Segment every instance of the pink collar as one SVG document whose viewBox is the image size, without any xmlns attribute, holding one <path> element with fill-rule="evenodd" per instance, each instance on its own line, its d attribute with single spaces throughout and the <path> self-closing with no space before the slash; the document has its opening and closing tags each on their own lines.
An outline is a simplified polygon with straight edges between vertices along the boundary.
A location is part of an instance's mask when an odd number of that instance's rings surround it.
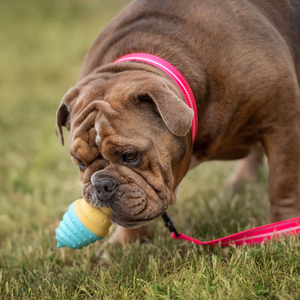
<svg viewBox="0 0 300 300">
<path fill-rule="evenodd" d="M 185 101 L 188 106 L 194 111 L 194 115 L 191 128 L 192 130 L 192 139 L 194 143 L 197 134 L 198 124 L 198 115 L 196 103 L 193 93 L 188 83 L 181 73 L 172 65 L 166 61 L 161 58 L 154 55 L 143 53 L 134 53 L 123 56 L 115 61 L 115 63 L 119 62 L 130 61 L 140 61 L 154 66 L 160 69 L 170 76 L 176 83 L 180 89 L 183 95 Z"/>
</svg>

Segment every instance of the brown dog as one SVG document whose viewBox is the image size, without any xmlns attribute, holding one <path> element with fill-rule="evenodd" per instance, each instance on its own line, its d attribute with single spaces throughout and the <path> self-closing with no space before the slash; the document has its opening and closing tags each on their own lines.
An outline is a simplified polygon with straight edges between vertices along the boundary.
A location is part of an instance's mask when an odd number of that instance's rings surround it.
<svg viewBox="0 0 300 300">
<path fill-rule="evenodd" d="M 269 168 L 269 195 L 271 206 L 270 221 L 279 221 L 300 215 L 300 40 L 300 0 L 184 0 L 136 0 L 124 9 L 97 38 L 85 59 L 78 84 L 64 96 L 57 114 L 57 131 L 63 143 L 62 125 L 71 131 L 70 150 L 74 163 L 79 165 L 84 197 L 91 205 L 112 207 L 111 220 L 121 226 L 112 239 L 116 241 L 134 240 L 144 233 L 134 229 L 163 214 L 169 205 L 175 203 L 177 187 L 190 168 L 204 161 L 216 159 L 244 159 L 231 181 L 233 185 L 253 176 L 264 152 L 268 156 Z M 192 144 L 190 127 L 193 113 L 185 103 L 178 87 L 170 77 L 155 67 L 141 62 L 112 63 L 123 55 L 137 52 L 149 53 L 165 59 L 181 72 L 192 88 L 198 106 L 199 124 L 196 141 Z"/>
</svg>

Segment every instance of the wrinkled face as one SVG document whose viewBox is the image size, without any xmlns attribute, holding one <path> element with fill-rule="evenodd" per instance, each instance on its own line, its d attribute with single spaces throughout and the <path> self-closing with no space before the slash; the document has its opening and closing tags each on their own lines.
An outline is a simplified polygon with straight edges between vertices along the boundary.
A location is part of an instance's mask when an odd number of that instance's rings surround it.
<svg viewBox="0 0 300 300">
<path fill-rule="evenodd" d="M 131 71 L 130 74 L 96 75 L 94 80 L 89 80 L 71 91 L 68 96 L 63 99 L 65 103 L 62 114 L 70 125 L 71 134 L 70 145 L 70 152 L 74 163 L 79 167 L 81 180 L 83 184 L 82 194 L 86 201 L 95 207 L 110 207 L 113 212 L 111 216 L 112 221 L 124 227 L 138 227 L 163 214 L 170 203 L 175 203 L 175 189 L 186 173 L 190 154 L 186 133 L 182 136 L 178 136 L 170 131 L 167 117 L 162 117 L 162 110 L 158 105 L 157 97 L 161 97 L 158 93 L 164 93 L 165 85 L 153 87 L 147 90 L 148 82 L 153 82 L 153 78 L 146 79 L 138 72 Z M 174 95 L 176 101 L 182 102 L 173 91 L 168 90 L 169 98 Z"/>
</svg>

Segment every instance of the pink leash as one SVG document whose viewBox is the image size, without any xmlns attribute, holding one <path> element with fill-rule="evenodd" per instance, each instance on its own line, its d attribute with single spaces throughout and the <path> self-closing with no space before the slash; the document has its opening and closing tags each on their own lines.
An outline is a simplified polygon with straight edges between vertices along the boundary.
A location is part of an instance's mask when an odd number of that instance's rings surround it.
<svg viewBox="0 0 300 300">
<path fill-rule="evenodd" d="M 182 239 L 201 245 L 225 246 L 232 245 L 244 245 L 242 244 L 253 245 L 267 243 L 273 238 L 278 238 L 279 235 L 288 235 L 300 233 L 300 217 L 288 220 L 266 225 L 247 230 L 215 240 L 203 242 L 185 235 L 177 231 L 173 224 L 173 222 L 165 212 L 162 217 L 163 217 L 166 227 L 168 227 L 171 232 L 171 237 L 174 239 Z M 171 64 L 159 57 L 145 53 L 134 53 L 123 56 L 115 61 L 115 63 L 131 61 L 140 61 L 155 66 L 167 74 L 176 82 L 182 93 L 185 101 L 188 106 L 194 110 L 194 116 L 192 122 L 192 138 L 194 143 L 197 134 L 198 124 L 198 116 L 196 102 L 192 91 L 188 83 L 181 73 Z"/>
<path fill-rule="evenodd" d="M 196 239 L 187 236 L 177 231 L 178 236 L 176 236 L 176 232 L 174 230 L 171 234 L 172 239 L 181 239 L 186 240 L 192 242 L 196 244 L 208 246 L 210 245 L 215 246 L 220 246 L 225 247 L 231 245 L 237 245 L 237 246 L 245 244 L 248 245 L 255 245 L 259 244 L 268 243 L 271 239 L 271 238 L 275 239 L 279 237 L 279 235 L 286 235 L 284 236 L 300 233 L 300 217 L 296 217 L 298 218 L 291 219 L 262 226 L 247 230 L 218 239 L 210 241 L 202 242 Z M 169 229 L 171 228 L 166 225 Z"/>
</svg>

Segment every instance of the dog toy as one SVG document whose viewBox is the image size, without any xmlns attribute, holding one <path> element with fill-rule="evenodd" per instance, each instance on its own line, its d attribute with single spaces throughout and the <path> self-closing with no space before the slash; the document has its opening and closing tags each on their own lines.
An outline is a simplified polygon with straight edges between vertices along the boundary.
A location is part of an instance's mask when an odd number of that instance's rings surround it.
<svg viewBox="0 0 300 300">
<path fill-rule="evenodd" d="M 107 234 L 111 225 L 110 219 L 111 209 L 105 207 L 97 208 L 93 207 L 87 203 L 84 199 L 78 199 L 69 206 L 68 211 L 64 214 L 63 219 L 56 230 L 57 247 L 68 247 L 74 249 L 80 249 L 86 246 L 104 238 Z"/>
</svg>

